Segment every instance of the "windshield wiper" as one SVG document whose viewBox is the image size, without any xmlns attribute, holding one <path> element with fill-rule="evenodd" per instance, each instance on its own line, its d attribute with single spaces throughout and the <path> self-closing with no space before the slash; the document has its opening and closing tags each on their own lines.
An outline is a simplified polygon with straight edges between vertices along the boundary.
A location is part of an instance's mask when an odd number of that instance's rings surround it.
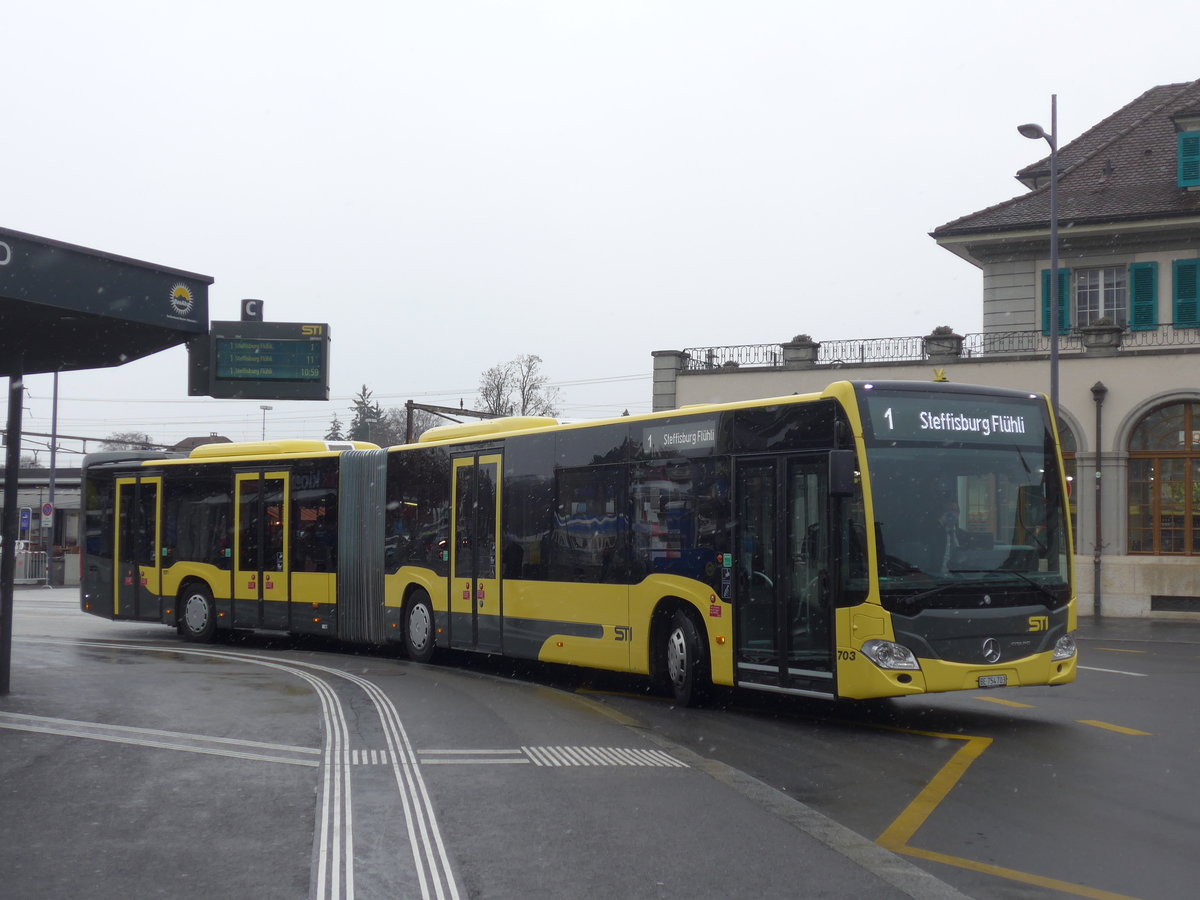
<svg viewBox="0 0 1200 900">
<path fill-rule="evenodd" d="M 914 603 L 952 588 L 973 587 L 985 587 L 994 583 L 986 580 L 968 580 L 949 582 L 913 595 L 903 597 L 905 603 Z M 973 570 L 952 570 L 956 572 Z"/>
<path fill-rule="evenodd" d="M 1060 597 L 1046 586 L 1019 571 L 1013 570 L 993 570 L 971 569 L 953 569 L 951 573 L 973 573 L 994 572 L 999 579 L 1006 575 L 1015 576 L 1056 602 L 1060 602 Z M 985 584 L 994 584 L 994 582 L 981 582 Z"/>
</svg>

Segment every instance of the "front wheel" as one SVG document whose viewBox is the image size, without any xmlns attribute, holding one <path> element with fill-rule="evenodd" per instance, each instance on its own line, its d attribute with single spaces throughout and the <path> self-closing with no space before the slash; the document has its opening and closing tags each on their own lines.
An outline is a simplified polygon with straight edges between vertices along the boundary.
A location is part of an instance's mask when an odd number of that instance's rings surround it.
<svg viewBox="0 0 1200 900">
<path fill-rule="evenodd" d="M 683 611 L 676 611 L 667 632 L 665 651 L 666 670 L 673 694 L 679 703 L 689 707 L 702 705 L 708 698 L 711 692 L 711 678 L 707 650 L 699 629 L 692 618 Z"/>
<path fill-rule="evenodd" d="M 422 663 L 428 663 L 432 658 L 435 647 L 435 634 L 433 610 L 427 593 L 421 589 L 411 595 L 405 607 L 404 620 L 404 645 L 406 654 L 411 661 Z"/>
<path fill-rule="evenodd" d="M 215 636 L 217 615 L 212 594 L 204 584 L 193 584 L 188 587 L 181 597 L 178 629 L 181 636 L 191 642 L 206 643 L 211 642 Z"/>
</svg>

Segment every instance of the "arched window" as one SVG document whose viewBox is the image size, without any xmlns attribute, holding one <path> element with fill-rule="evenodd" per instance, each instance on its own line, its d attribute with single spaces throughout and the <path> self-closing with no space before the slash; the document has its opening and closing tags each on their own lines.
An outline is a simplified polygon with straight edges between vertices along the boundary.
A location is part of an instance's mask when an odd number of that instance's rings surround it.
<svg viewBox="0 0 1200 900">
<path fill-rule="evenodd" d="M 1131 435 L 1129 446 L 1128 507 L 1128 553 L 1135 554 L 1175 555 L 1200 555 L 1200 403 L 1186 401 L 1161 406 L 1148 413 L 1137 425 Z"/>
</svg>

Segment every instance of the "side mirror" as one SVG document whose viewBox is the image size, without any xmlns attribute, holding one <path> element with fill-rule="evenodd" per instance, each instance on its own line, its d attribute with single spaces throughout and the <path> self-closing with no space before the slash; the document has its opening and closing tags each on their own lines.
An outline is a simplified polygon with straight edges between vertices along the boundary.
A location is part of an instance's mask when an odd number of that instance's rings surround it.
<svg viewBox="0 0 1200 900">
<path fill-rule="evenodd" d="M 829 492 L 832 497 L 852 497 L 855 492 L 856 453 L 852 450 L 840 449 L 830 451 L 829 458 Z"/>
</svg>

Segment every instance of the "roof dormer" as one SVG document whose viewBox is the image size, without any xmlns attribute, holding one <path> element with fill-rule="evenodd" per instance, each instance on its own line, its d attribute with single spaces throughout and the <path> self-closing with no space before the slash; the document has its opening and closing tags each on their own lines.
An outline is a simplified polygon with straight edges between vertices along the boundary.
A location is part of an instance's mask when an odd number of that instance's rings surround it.
<svg viewBox="0 0 1200 900">
<path fill-rule="evenodd" d="M 1177 186 L 1191 190 L 1200 190 L 1200 108 L 1193 107 L 1176 113 L 1172 118 L 1177 134 Z"/>
</svg>

